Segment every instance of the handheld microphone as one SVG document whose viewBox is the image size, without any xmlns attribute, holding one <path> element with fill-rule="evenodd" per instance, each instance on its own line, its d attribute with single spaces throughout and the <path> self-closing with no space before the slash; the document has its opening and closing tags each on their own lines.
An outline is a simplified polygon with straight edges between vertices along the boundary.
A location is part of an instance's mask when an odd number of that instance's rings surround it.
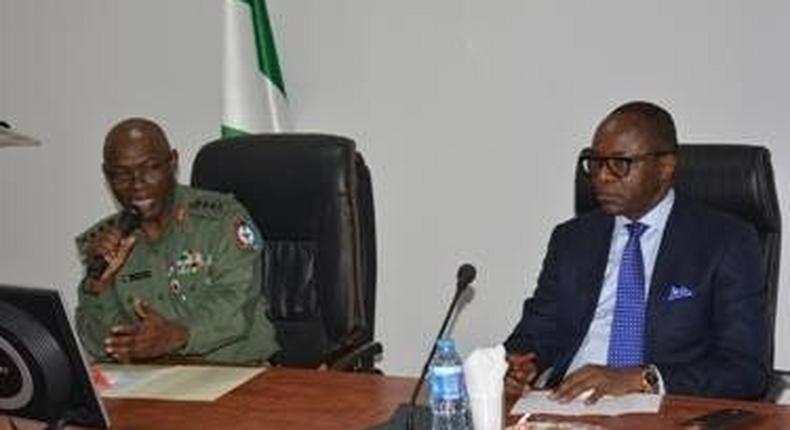
<svg viewBox="0 0 790 430">
<path fill-rule="evenodd" d="M 141 226 L 141 215 L 138 207 L 130 206 L 122 211 L 118 219 L 117 226 L 124 238 L 129 236 L 135 230 Z M 98 280 L 108 267 L 109 263 L 103 256 L 97 255 L 92 255 L 87 257 L 87 276 L 94 280 Z"/>
<path fill-rule="evenodd" d="M 436 345 L 439 339 L 443 337 L 449 320 L 455 309 L 458 301 L 463 292 L 467 289 L 476 276 L 476 270 L 474 266 L 466 262 L 460 266 L 457 272 L 456 290 L 453 299 L 442 324 L 438 334 L 433 344 L 429 355 L 423 366 L 421 374 L 412 393 L 409 403 L 407 407 L 409 411 L 406 428 L 409 430 L 414 430 L 414 417 L 416 408 L 416 400 L 427 374 L 431 362 L 436 352 Z M 422 418 L 418 420 L 419 422 L 418 429 L 429 428 L 431 423 L 427 422 L 426 414 L 422 414 Z"/>
</svg>

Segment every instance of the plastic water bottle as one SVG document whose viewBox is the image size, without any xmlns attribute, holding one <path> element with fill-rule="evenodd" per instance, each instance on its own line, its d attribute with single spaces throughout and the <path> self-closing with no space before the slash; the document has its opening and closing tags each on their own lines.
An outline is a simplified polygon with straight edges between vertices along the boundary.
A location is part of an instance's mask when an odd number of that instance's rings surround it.
<svg viewBox="0 0 790 430">
<path fill-rule="evenodd" d="M 436 353 L 431 363 L 430 376 L 430 402 L 432 413 L 432 430 L 468 430 L 472 428 L 468 396 L 464 379 L 462 363 L 456 350 L 454 340 L 446 338 L 438 340 Z"/>
</svg>

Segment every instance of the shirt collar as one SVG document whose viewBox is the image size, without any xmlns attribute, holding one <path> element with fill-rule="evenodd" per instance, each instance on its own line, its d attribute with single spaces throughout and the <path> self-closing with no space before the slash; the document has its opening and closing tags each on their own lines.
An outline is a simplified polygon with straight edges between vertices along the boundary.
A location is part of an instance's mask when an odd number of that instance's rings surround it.
<svg viewBox="0 0 790 430">
<path fill-rule="evenodd" d="M 675 193 L 673 189 L 670 189 L 660 202 L 656 205 L 647 213 L 640 218 L 637 222 L 647 225 L 652 230 L 662 230 L 666 224 L 675 200 Z M 632 221 L 624 216 L 620 215 L 615 217 L 615 225 L 616 231 L 620 231 L 627 224 L 631 223 Z"/>
</svg>

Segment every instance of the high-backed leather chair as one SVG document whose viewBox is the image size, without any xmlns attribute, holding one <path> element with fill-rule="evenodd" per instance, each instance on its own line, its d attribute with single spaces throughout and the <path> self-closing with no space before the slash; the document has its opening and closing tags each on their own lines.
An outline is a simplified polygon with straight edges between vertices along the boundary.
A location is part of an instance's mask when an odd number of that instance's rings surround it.
<svg viewBox="0 0 790 430">
<path fill-rule="evenodd" d="M 773 364 L 774 334 L 781 241 L 781 218 L 775 187 L 770 152 L 767 148 L 759 146 L 726 144 L 684 144 L 679 146 L 675 185 L 677 191 L 709 206 L 732 214 L 753 225 L 758 234 L 762 252 L 765 281 L 767 323 L 770 328 L 766 345 L 769 345 L 767 363 Z M 577 166 L 575 182 L 575 210 L 577 214 L 584 213 L 597 207 L 588 179 Z"/>
<path fill-rule="evenodd" d="M 373 341 L 375 313 L 376 270 L 375 226 L 370 173 L 352 140 L 343 137 L 318 134 L 259 134 L 219 140 L 207 144 L 200 149 L 193 164 L 192 186 L 231 193 L 246 207 L 261 231 L 264 239 L 262 292 L 269 302 L 269 315 L 275 327 L 282 350 L 276 359 L 286 366 L 313 367 L 324 362 L 335 368 L 355 370 L 372 370 L 375 356 L 382 352 L 381 344 Z"/>
</svg>

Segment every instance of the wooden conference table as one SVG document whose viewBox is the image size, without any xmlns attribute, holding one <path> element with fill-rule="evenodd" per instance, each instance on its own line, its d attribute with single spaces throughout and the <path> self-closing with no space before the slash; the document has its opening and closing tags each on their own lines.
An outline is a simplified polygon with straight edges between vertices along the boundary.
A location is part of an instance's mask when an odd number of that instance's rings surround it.
<svg viewBox="0 0 790 430">
<path fill-rule="evenodd" d="M 334 429 L 343 430 L 364 429 L 387 419 L 399 403 L 407 400 L 414 384 L 414 379 L 334 372 L 276 368 L 265 372 L 212 403 L 104 399 L 115 429 L 229 429 L 233 430 L 262 429 Z M 668 396 L 664 401 L 659 414 L 638 414 L 615 417 L 585 417 L 579 420 L 598 424 L 610 429 L 680 429 L 678 422 L 716 409 L 735 407 L 758 412 L 761 421 L 748 429 L 790 429 L 790 407 L 764 403 Z"/>
</svg>

